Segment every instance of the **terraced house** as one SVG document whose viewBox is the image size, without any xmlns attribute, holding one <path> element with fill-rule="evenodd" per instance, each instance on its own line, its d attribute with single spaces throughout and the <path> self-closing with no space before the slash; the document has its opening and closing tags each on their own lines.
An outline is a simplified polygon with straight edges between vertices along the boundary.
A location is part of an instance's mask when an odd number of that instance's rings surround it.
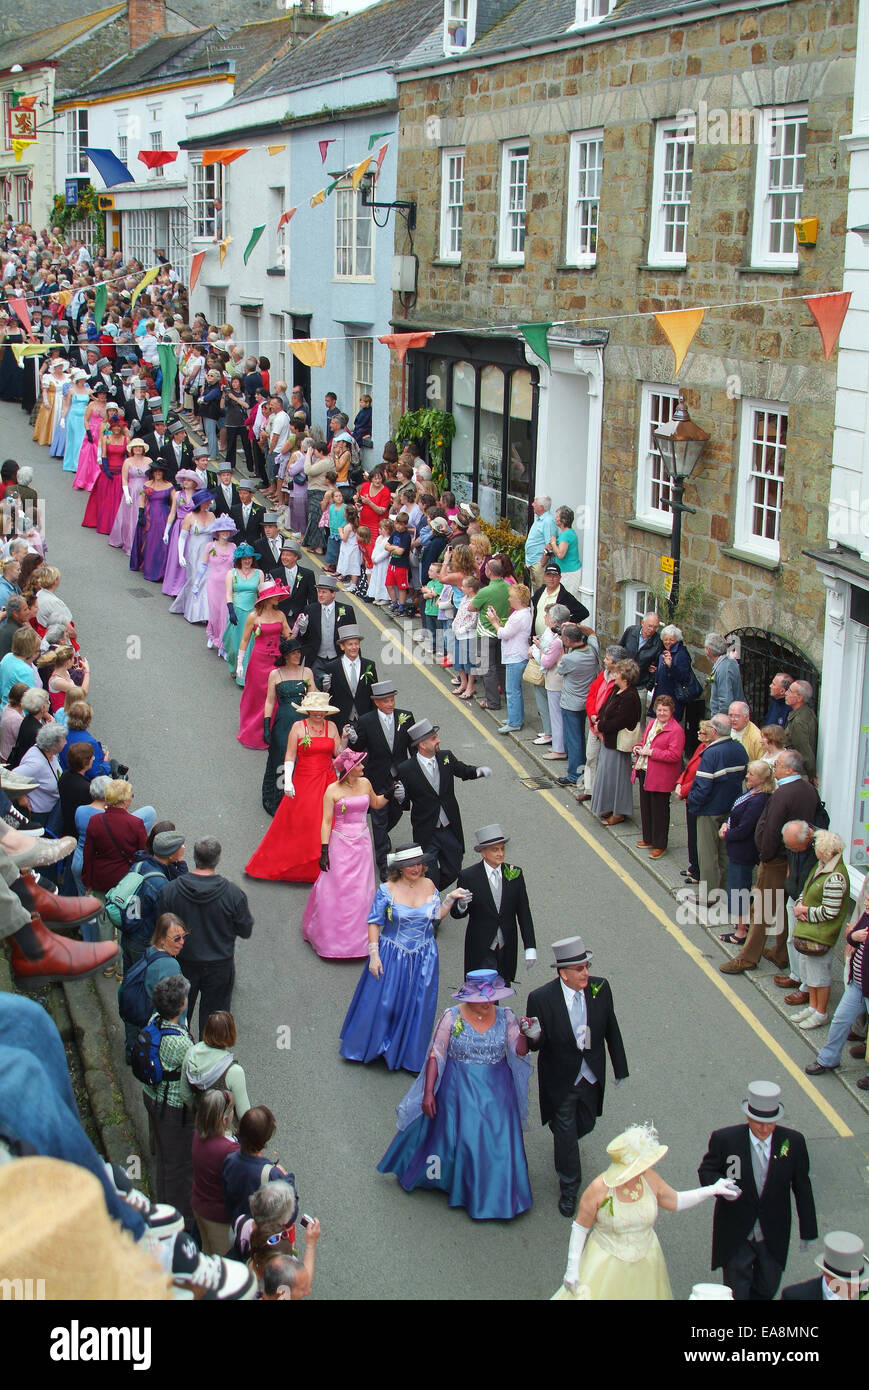
<svg viewBox="0 0 869 1390">
<path fill-rule="evenodd" d="M 441 404 L 458 422 L 449 462 L 453 489 L 524 530 L 533 494 L 544 492 L 577 511 L 587 599 L 599 632 L 609 637 L 647 607 L 670 549 L 672 484 L 653 437 L 684 391 L 691 417 L 711 438 L 687 489 L 682 552 L 683 594 L 692 596 L 693 636 L 705 625 L 743 635 L 746 690 L 760 716 L 767 670 L 782 665 L 817 680 L 822 654 L 823 581 L 802 551 L 826 536 L 837 355 L 826 364 L 820 338 L 802 296 L 842 289 L 850 127 L 856 24 L 853 0 L 520 0 L 446 0 L 442 25 L 398 69 L 401 137 L 397 197 L 418 200 L 418 297 L 394 301 L 394 327 L 435 332 L 423 349 L 408 354 L 408 404 Z M 707 305 L 708 310 L 677 379 L 672 351 L 652 314 Z M 518 324 L 548 322 L 549 367 L 527 346 Z M 817 217 L 815 245 L 798 246 L 793 222 Z"/>
</svg>

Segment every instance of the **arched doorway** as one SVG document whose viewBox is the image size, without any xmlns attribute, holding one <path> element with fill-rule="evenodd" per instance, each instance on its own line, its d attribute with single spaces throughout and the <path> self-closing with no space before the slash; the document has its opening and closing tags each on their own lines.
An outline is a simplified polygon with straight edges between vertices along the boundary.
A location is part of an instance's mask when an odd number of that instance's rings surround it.
<svg viewBox="0 0 869 1390">
<path fill-rule="evenodd" d="M 746 700 L 750 706 L 752 720 L 759 725 L 762 721 L 769 704 L 769 683 L 777 672 L 787 673 L 795 679 L 808 680 L 813 687 L 815 708 L 818 707 L 820 673 L 806 654 L 782 637 L 766 630 L 747 627 L 734 630 L 725 636 L 728 643 L 738 640 L 740 649 L 740 667 Z"/>
</svg>

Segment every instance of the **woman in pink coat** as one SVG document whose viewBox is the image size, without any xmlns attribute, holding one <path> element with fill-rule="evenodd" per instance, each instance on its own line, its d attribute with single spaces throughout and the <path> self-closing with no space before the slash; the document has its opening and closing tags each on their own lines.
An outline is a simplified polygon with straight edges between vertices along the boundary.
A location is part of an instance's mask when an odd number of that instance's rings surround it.
<svg viewBox="0 0 869 1390">
<path fill-rule="evenodd" d="M 635 764 L 633 778 L 639 782 L 642 837 L 637 846 L 650 849 L 650 858 L 659 859 L 667 850 L 670 816 L 670 797 L 679 779 L 685 740 L 685 731 L 675 718 L 675 702 L 670 695 L 660 695 L 655 703 L 655 716 L 649 720 L 642 741 L 634 747 Z"/>
</svg>

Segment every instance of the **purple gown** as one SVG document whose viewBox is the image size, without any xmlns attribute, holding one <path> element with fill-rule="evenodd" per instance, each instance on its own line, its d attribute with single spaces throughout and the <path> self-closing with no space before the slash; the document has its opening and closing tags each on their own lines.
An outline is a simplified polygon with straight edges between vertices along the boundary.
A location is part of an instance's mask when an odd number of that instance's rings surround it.
<svg viewBox="0 0 869 1390">
<path fill-rule="evenodd" d="M 338 797 L 335 805 L 333 827 L 329 843 L 330 869 L 320 874 L 310 893 L 302 918 L 303 935 L 321 957 L 332 959 L 359 958 L 368 955 L 368 923 L 375 885 L 373 854 L 367 824 L 368 794 Z"/>
<path fill-rule="evenodd" d="M 228 613 L 226 597 L 226 576 L 233 566 L 235 550 L 232 545 L 224 556 L 218 551 L 209 559 L 206 576 L 203 580 L 206 590 L 208 609 L 207 637 L 222 656 L 224 652 L 222 637 L 228 622 Z"/>
<path fill-rule="evenodd" d="M 184 502 L 179 494 L 176 516 L 169 536 L 164 579 L 162 587 L 163 593 L 172 597 L 177 597 L 186 582 L 187 572 L 181 566 L 178 559 L 178 540 L 183 520 L 193 509 L 193 504 Z"/>
<path fill-rule="evenodd" d="M 127 504 L 122 494 L 121 500 L 108 540 L 110 545 L 116 548 L 123 548 L 126 554 L 130 556 L 138 518 L 138 500 L 143 488 L 148 469 L 147 464 L 132 464 L 128 470 L 128 488 L 131 498 L 131 505 Z"/>
<path fill-rule="evenodd" d="M 130 554 L 130 569 L 135 570 L 142 569 L 146 580 L 159 583 L 164 577 L 168 555 L 168 545 L 163 543 L 163 535 L 170 510 L 173 488 L 160 491 L 145 490 L 144 515 L 144 526 L 136 530 Z"/>
</svg>

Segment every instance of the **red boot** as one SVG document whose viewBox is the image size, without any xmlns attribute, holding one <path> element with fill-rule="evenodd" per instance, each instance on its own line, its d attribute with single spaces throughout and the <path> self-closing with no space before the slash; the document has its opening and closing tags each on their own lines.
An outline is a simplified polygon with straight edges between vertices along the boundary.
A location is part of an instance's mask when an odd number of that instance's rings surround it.
<svg viewBox="0 0 869 1390">
<path fill-rule="evenodd" d="M 100 900 L 94 896 L 66 897 L 54 894 L 41 887 L 33 874 L 26 872 L 22 875 L 32 899 L 34 909 L 44 922 L 57 922 L 69 925 L 81 922 L 98 914 L 102 907 Z"/>
<path fill-rule="evenodd" d="M 119 947 L 113 942 L 79 942 L 62 938 L 49 930 L 35 913 L 31 918 L 30 928 L 44 954 L 38 959 L 29 959 L 13 937 L 9 938 L 13 971 L 16 979 L 23 982 L 36 979 L 46 982 L 56 981 L 60 982 L 85 978 L 95 974 L 117 956 Z"/>
</svg>

